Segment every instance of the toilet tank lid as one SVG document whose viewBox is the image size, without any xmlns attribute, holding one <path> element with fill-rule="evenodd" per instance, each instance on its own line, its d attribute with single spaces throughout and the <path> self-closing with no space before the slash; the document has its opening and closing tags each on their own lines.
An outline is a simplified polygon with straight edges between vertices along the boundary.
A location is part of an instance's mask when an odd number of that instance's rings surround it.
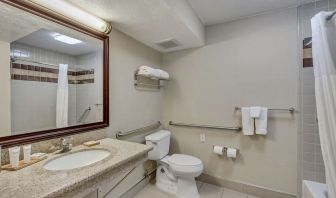
<svg viewBox="0 0 336 198">
<path fill-rule="evenodd" d="M 145 137 L 145 140 L 148 141 L 156 142 L 161 140 L 165 138 L 170 136 L 171 134 L 171 132 L 167 130 L 161 130 Z"/>
</svg>

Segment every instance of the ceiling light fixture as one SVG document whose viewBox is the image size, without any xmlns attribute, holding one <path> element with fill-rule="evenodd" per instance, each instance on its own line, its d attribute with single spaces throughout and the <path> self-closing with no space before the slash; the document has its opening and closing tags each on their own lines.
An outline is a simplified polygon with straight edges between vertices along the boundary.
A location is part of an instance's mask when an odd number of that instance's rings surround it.
<svg viewBox="0 0 336 198">
<path fill-rule="evenodd" d="M 108 34 L 111 30 L 112 28 L 110 24 L 100 18 L 93 15 L 69 3 L 64 0 L 30 0 L 30 2 L 34 3 L 46 8 L 66 17 L 74 20 L 89 27 L 94 30 Z"/>
<path fill-rule="evenodd" d="M 56 33 L 56 34 L 53 35 L 54 39 L 64 43 L 72 45 L 82 43 L 82 41 L 68 36 Z"/>
</svg>

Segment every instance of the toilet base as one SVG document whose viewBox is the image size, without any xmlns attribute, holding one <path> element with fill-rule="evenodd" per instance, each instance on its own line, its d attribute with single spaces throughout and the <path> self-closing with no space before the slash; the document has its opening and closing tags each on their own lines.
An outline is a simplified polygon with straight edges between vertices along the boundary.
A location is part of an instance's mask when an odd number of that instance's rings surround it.
<svg viewBox="0 0 336 198">
<path fill-rule="evenodd" d="M 195 198 L 199 198 L 200 196 L 197 187 L 196 183 L 195 178 L 191 177 L 193 178 L 178 178 L 177 186 L 177 190 L 176 195 L 178 198 L 191 198 L 189 197 Z"/>
<path fill-rule="evenodd" d="M 200 196 L 197 187 L 196 183 L 195 178 L 191 177 L 192 178 L 183 178 L 179 177 L 178 179 L 174 178 L 172 178 L 172 173 L 166 166 L 162 165 L 161 165 L 157 168 L 156 175 L 156 187 L 160 190 L 167 193 L 172 194 L 179 198 L 199 198 Z"/>
<path fill-rule="evenodd" d="M 177 191 L 177 183 L 176 179 L 175 181 L 171 179 L 167 176 L 167 174 L 171 174 L 171 172 L 167 173 L 165 171 L 169 170 L 162 165 L 161 165 L 157 168 L 156 175 L 156 186 L 158 189 L 167 193 L 175 195 Z"/>
</svg>

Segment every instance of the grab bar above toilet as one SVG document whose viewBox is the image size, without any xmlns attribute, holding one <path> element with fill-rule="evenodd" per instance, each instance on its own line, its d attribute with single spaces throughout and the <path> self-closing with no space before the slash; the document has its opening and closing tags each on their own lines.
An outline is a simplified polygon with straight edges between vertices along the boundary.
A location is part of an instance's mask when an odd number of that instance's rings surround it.
<svg viewBox="0 0 336 198">
<path fill-rule="evenodd" d="M 129 131 L 125 132 L 120 132 L 122 131 L 117 132 L 116 137 L 117 139 L 124 136 L 130 135 L 134 133 L 143 132 L 153 130 L 159 128 L 161 126 L 161 122 L 159 121 L 155 124 L 144 127 Z"/>
<path fill-rule="evenodd" d="M 202 128 L 217 129 L 228 130 L 232 130 L 237 132 L 241 130 L 241 127 L 226 127 L 220 126 L 204 125 L 193 124 L 179 123 L 174 123 L 172 120 L 171 122 L 170 120 L 169 125 L 176 126 L 191 127 Z"/>
</svg>

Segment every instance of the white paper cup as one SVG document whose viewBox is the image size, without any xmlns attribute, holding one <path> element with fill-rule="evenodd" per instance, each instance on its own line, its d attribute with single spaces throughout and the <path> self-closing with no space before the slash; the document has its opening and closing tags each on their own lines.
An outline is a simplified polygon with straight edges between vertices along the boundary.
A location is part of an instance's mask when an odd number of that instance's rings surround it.
<svg viewBox="0 0 336 198">
<path fill-rule="evenodd" d="M 10 163 L 12 166 L 13 167 L 18 167 L 19 163 L 20 148 L 16 146 L 16 147 L 9 148 Z"/>
<path fill-rule="evenodd" d="M 24 163 L 28 164 L 31 160 L 31 145 L 24 145 L 23 148 L 24 159 Z"/>
</svg>

